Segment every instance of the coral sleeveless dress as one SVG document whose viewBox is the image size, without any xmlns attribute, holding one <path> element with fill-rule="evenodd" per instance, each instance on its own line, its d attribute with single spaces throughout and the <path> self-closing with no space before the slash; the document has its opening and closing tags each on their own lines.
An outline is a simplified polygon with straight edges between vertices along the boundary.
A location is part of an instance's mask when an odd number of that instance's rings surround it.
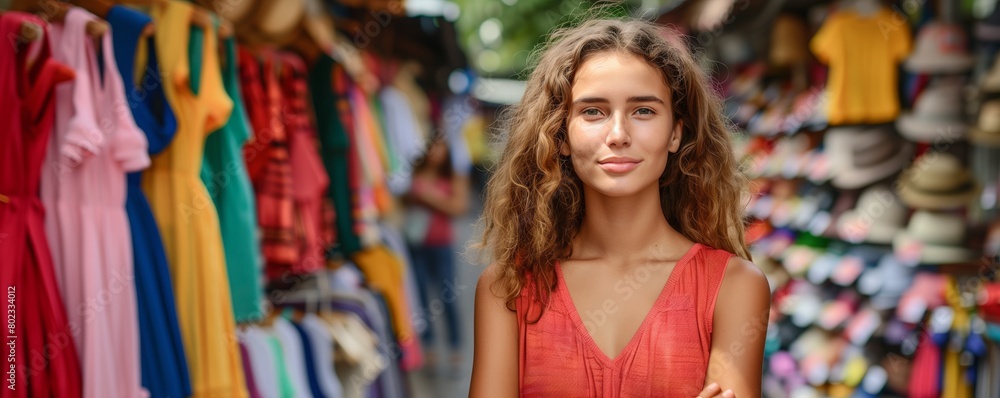
<svg viewBox="0 0 1000 398">
<path fill-rule="evenodd" d="M 200 35 L 203 45 L 193 47 L 189 57 L 189 39 L 197 28 L 191 26 L 193 4 L 177 1 L 157 2 L 151 9 L 156 28 L 156 50 L 163 74 L 166 94 L 177 120 L 177 133 L 171 145 L 153 158 L 151 168 L 144 173 L 142 184 L 159 227 L 172 276 L 179 320 L 192 383 L 192 397 L 246 398 L 247 394 L 235 332 L 235 323 L 217 210 L 200 177 L 205 137 L 227 122 L 233 106 L 222 85 L 218 58 L 216 33 L 213 27 Z M 196 80 L 200 83 L 197 93 L 192 90 L 190 84 Z"/>
<path fill-rule="evenodd" d="M 4 351 L 9 351 L 8 343 L 13 341 L 14 361 L 4 365 L 4 388 L 0 389 L 0 397 L 80 397 L 81 379 L 79 362 L 59 287 L 55 276 L 44 224 L 45 210 L 38 195 L 43 161 L 54 121 L 54 89 L 57 84 L 74 78 L 73 71 L 51 58 L 46 22 L 32 15 L 15 12 L 5 12 L 0 15 L 0 36 L 14 39 L 0 46 L 0 104 L 6 113 L 0 120 L 0 260 L 0 285 L 5 290 L 7 319 L 14 315 L 15 329 L 4 328 Z M 32 43 L 17 40 L 25 21 L 43 28 L 43 35 Z M 14 365 L 14 389 L 8 388 L 9 366 Z"/>
<path fill-rule="evenodd" d="M 52 253 L 54 268 L 59 279 L 83 371 L 83 398 L 142 397 L 148 394 L 141 386 L 138 320 L 130 228 L 125 210 L 126 192 L 125 173 L 146 168 L 149 164 L 146 138 L 135 124 L 128 106 L 112 47 L 112 32 L 100 37 L 102 52 L 86 32 L 86 24 L 99 18 L 79 7 L 70 7 L 62 24 L 52 24 L 49 40 L 53 47 L 53 56 L 77 71 L 76 80 L 57 88 L 55 124 L 42 174 L 41 196 L 48 212 L 45 222 Z"/>
<path fill-rule="evenodd" d="M 617 357 L 611 358 L 601 351 L 589 334 L 570 297 L 561 271 L 557 265 L 557 285 L 550 297 L 550 303 L 539 318 L 540 306 L 530 298 L 531 282 L 516 301 L 519 337 L 519 384 L 521 397 L 687 397 L 695 397 L 703 388 L 708 366 L 715 301 L 731 254 L 696 243 L 677 263 L 650 311 L 630 341 Z M 529 321 L 538 317 L 538 323 L 528 323 L 524 318 L 527 313 Z"/>
<path fill-rule="evenodd" d="M 142 383 L 153 397 L 185 397 L 192 394 L 187 363 L 177 317 L 173 286 L 159 231 L 148 202 L 141 188 L 141 172 L 128 173 L 126 209 L 129 219 L 133 246 L 135 281 L 139 311 L 140 346 Z M 148 152 L 154 155 L 163 151 L 171 142 L 176 130 L 176 121 L 159 80 L 162 76 L 156 56 L 154 38 L 145 38 L 146 56 L 140 82 L 136 87 L 134 72 L 138 49 L 144 28 L 153 20 L 146 15 L 123 6 L 113 6 L 106 17 L 114 32 L 114 52 L 129 105 L 137 126 L 144 132 L 148 142 Z"/>
</svg>

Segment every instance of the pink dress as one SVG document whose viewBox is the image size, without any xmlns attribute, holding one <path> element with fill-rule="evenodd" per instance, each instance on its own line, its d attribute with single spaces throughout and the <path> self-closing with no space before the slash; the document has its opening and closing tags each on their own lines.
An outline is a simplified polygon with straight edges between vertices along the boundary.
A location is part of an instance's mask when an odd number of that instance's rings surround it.
<svg viewBox="0 0 1000 398">
<path fill-rule="evenodd" d="M 141 170 L 149 165 L 146 140 L 132 118 L 112 49 L 111 32 L 102 37 L 103 59 L 99 61 L 94 41 L 85 31 L 87 22 L 98 18 L 75 6 L 68 11 L 63 24 L 53 24 L 49 38 L 55 59 L 77 71 L 77 78 L 72 83 L 59 86 L 56 93 L 56 120 L 43 169 L 41 195 L 47 211 L 46 233 L 50 242 L 55 272 L 62 292 L 83 372 L 83 398 L 146 397 L 147 391 L 141 387 L 138 336 L 138 321 L 129 225 L 125 210 L 126 192 L 126 172 Z"/>
</svg>

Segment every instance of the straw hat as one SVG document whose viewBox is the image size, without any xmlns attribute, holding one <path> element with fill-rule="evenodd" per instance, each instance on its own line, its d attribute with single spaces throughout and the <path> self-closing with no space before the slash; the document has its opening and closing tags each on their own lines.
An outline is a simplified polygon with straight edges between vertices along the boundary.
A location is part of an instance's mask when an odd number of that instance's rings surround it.
<svg viewBox="0 0 1000 398">
<path fill-rule="evenodd" d="M 972 260 L 975 256 L 972 250 L 964 247 L 965 229 L 965 222 L 959 215 L 949 213 L 918 211 L 911 218 L 906 230 L 897 235 L 893 242 L 894 250 L 900 256 L 915 260 L 921 264 L 937 264 L 960 263 Z"/>
<path fill-rule="evenodd" d="M 898 131 L 907 139 L 918 142 L 932 142 L 937 139 L 958 140 L 967 133 L 968 125 L 963 121 L 962 90 L 961 82 L 949 81 L 933 85 L 924 90 L 922 94 L 917 99 L 912 112 L 907 112 L 900 116 L 896 124 Z"/>
<path fill-rule="evenodd" d="M 920 157 L 904 172 L 899 181 L 898 192 L 901 199 L 911 207 L 919 209 L 945 209 L 962 207 L 968 204 L 979 194 L 981 187 L 973 178 L 971 174 L 954 155 L 945 153 L 931 152 Z"/>
<path fill-rule="evenodd" d="M 897 233 L 904 227 L 907 209 L 898 199 L 887 185 L 881 184 L 866 189 L 860 196 L 854 209 L 846 211 L 840 216 L 837 222 L 837 232 L 841 239 L 856 243 L 864 241 L 877 244 L 890 244 Z"/>
<path fill-rule="evenodd" d="M 805 63 L 809 60 L 808 41 L 809 36 L 807 26 L 804 20 L 791 14 L 782 14 L 775 19 L 771 34 L 771 43 L 769 56 L 771 65 L 777 67 L 786 67 Z"/>
<path fill-rule="evenodd" d="M 256 0 L 256 4 L 252 12 L 243 23 L 237 24 L 237 32 L 244 41 L 255 43 L 267 43 L 279 45 L 284 45 L 289 43 L 296 37 L 301 24 L 306 14 L 306 2 L 302 0 L 283 1 L 275 0 Z"/>
<path fill-rule="evenodd" d="M 833 176 L 832 185 L 842 189 L 854 189 L 861 188 L 886 178 L 898 172 L 912 156 L 913 146 L 901 139 L 890 130 L 884 127 L 840 127 L 829 130 L 824 137 L 825 148 L 828 154 Z"/>
<path fill-rule="evenodd" d="M 967 39 L 961 26 L 939 22 L 932 22 L 925 25 L 919 32 L 914 51 L 906 61 L 904 67 L 911 72 L 926 73 L 938 73 L 943 74 L 964 72 L 970 70 L 974 63 L 974 57 L 966 51 Z"/>
<path fill-rule="evenodd" d="M 971 128 L 969 134 L 969 140 L 977 144 L 996 147 L 1000 147 L 1000 99 L 985 102 L 980 109 L 977 125 Z"/>
</svg>

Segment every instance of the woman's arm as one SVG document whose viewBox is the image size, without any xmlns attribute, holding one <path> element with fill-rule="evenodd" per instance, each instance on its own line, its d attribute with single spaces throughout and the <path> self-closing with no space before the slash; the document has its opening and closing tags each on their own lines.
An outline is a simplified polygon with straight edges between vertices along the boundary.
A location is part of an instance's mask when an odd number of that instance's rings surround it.
<svg viewBox="0 0 1000 398">
<path fill-rule="evenodd" d="M 516 314 L 508 310 L 503 299 L 493 294 L 491 288 L 499 273 L 499 268 L 494 264 L 485 269 L 478 280 L 475 296 L 474 333 L 474 358 L 469 398 L 488 397 L 518 397 L 518 335 Z"/>
<path fill-rule="evenodd" d="M 713 320 L 712 343 L 708 370 L 705 382 L 706 388 L 713 383 L 718 383 L 721 391 L 732 390 L 737 398 L 760 397 L 764 346 L 771 298 L 769 286 L 766 277 L 752 262 L 734 256 L 729 262 L 717 299 Z"/>
<path fill-rule="evenodd" d="M 442 212 L 452 217 L 460 216 L 467 212 L 469 199 L 469 188 L 470 182 L 468 176 L 457 176 L 451 179 L 451 188 L 452 193 L 449 195 L 433 186 L 433 184 L 425 184 L 425 188 L 413 192 L 414 196 L 423 203 L 435 210 Z"/>
</svg>

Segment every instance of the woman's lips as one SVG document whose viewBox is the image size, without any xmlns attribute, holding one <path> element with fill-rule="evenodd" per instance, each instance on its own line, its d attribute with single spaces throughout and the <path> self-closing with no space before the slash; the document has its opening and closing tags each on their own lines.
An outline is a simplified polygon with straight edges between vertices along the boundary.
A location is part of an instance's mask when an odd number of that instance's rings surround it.
<svg viewBox="0 0 1000 398">
<path fill-rule="evenodd" d="M 599 161 L 599 166 L 606 171 L 614 173 L 624 173 L 633 170 L 638 167 L 638 166 L 641 161 L 632 159 L 611 159 L 607 160 Z"/>
</svg>

